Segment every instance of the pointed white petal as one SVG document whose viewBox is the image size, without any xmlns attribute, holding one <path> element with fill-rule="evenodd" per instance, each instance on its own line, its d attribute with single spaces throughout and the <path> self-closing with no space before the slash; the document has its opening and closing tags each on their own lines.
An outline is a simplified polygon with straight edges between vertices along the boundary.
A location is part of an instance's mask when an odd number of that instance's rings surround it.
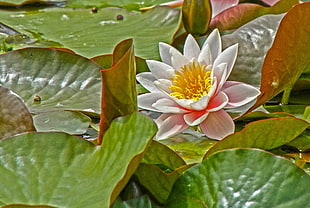
<svg viewBox="0 0 310 208">
<path fill-rule="evenodd" d="M 209 66 L 207 65 L 212 65 L 213 61 L 212 63 L 212 57 L 209 45 L 207 43 L 202 49 L 198 57 L 198 62 L 202 65 Z"/>
<path fill-rule="evenodd" d="M 232 108 L 226 109 L 226 113 L 227 112 L 233 115 L 232 117 L 235 119 L 236 118 L 240 117 L 246 113 L 256 102 L 257 99 L 255 99 L 246 104 L 235 108 Z M 264 108 L 260 109 L 257 110 L 259 110 L 267 112 Z"/>
<path fill-rule="evenodd" d="M 217 90 L 220 90 L 225 82 L 227 78 L 227 65 L 226 63 L 223 63 L 219 64 L 219 65 L 212 68 L 212 76 L 215 76 L 218 81 L 219 81 L 218 85 Z"/>
<path fill-rule="evenodd" d="M 155 121 L 158 126 L 158 131 L 156 135 L 156 139 L 158 140 L 162 140 L 168 138 L 177 134 L 181 132 L 187 128 L 188 126 L 185 122 L 183 118 L 183 114 L 162 114 L 159 118 L 155 120 Z"/>
<path fill-rule="evenodd" d="M 204 96 L 199 100 L 190 104 L 191 109 L 201 111 L 199 110 L 204 110 L 208 105 L 210 97 L 207 95 Z"/>
<path fill-rule="evenodd" d="M 163 78 L 164 79 L 170 79 L 171 77 L 171 71 L 174 71 L 170 65 L 165 64 L 165 63 L 153 60 L 146 60 L 146 62 L 150 70 L 157 79 Z"/>
<path fill-rule="evenodd" d="M 211 112 L 217 111 L 224 108 L 227 104 L 229 100 L 227 95 L 225 93 L 221 92 L 219 92 L 216 96 L 211 99 L 207 108 L 208 111 Z"/>
<path fill-rule="evenodd" d="M 219 140 L 233 133 L 235 128 L 235 125 L 231 117 L 224 110 L 220 110 L 215 112 L 210 112 L 208 116 L 200 125 L 201 129 L 205 133 L 207 137 L 214 139 Z"/>
<path fill-rule="evenodd" d="M 234 108 L 242 106 L 252 101 L 257 98 L 257 97 L 260 93 L 260 91 L 256 88 L 248 84 L 243 83 L 239 82 L 227 82 L 227 86 L 226 83 L 225 83 L 222 89 L 223 92 L 228 96 L 229 100 L 229 101 L 226 107 L 224 108 Z"/>
<path fill-rule="evenodd" d="M 142 72 L 144 73 L 140 73 L 136 75 L 136 78 L 139 83 L 145 88 L 149 91 L 151 92 L 155 92 L 160 90 L 154 85 L 154 81 L 156 81 L 156 77 L 150 72 Z"/>
<path fill-rule="evenodd" d="M 235 63 L 236 57 L 237 59 L 238 48 L 238 44 L 235 44 L 227 48 L 216 58 L 214 62 L 214 66 L 217 66 L 222 63 L 226 63 L 227 65 L 227 73 L 226 76 L 227 76 L 226 80 L 230 74 Z"/>
<path fill-rule="evenodd" d="M 184 48 L 183 53 L 185 57 L 189 60 L 191 60 L 193 58 L 198 59 L 198 57 L 200 53 L 200 48 L 198 44 L 192 35 L 189 34 L 186 39 L 184 46 Z"/>
<path fill-rule="evenodd" d="M 163 113 L 184 113 L 188 112 L 188 111 L 182 108 L 176 102 L 169 98 L 162 98 L 156 101 L 156 102 L 152 104 L 152 107 Z"/>
<path fill-rule="evenodd" d="M 222 44 L 220 35 L 218 29 L 214 29 L 208 37 L 206 41 L 204 43 L 202 49 L 208 44 L 211 52 L 212 62 L 213 64 L 214 61 L 221 52 L 222 50 Z"/>
<path fill-rule="evenodd" d="M 159 79 L 155 81 L 154 82 L 155 86 L 161 90 L 162 90 L 168 93 L 168 94 L 172 92 L 172 90 L 168 88 L 172 85 L 172 84 L 171 80 L 165 79 Z"/>
<path fill-rule="evenodd" d="M 194 126 L 198 125 L 204 121 L 207 117 L 209 113 L 205 111 L 193 111 L 195 112 L 188 113 L 184 115 L 184 119 L 186 123 L 190 126 Z"/>
<path fill-rule="evenodd" d="M 147 93 L 139 95 L 138 94 L 137 100 L 139 109 L 140 108 L 152 111 L 161 112 L 161 111 L 153 107 L 153 104 L 160 99 L 167 98 L 165 94 L 160 92 L 156 92 L 152 93 Z"/>
<path fill-rule="evenodd" d="M 171 56 L 172 54 L 171 61 L 173 69 L 177 70 L 181 70 L 182 69 L 180 68 L 189 63 L 189 60 L 184 56 L 177 50 L 173 48 L 170 49 Z"/>
<path fill-rule="evenodd" d="M 172 66 L 171 57 L 170 48 L 174 48 L 168 44 L 161 42 L 159 44 L 159 49 L 160 55 L 162 62 L 163 62 L 171 66 Z"/>
</svg>

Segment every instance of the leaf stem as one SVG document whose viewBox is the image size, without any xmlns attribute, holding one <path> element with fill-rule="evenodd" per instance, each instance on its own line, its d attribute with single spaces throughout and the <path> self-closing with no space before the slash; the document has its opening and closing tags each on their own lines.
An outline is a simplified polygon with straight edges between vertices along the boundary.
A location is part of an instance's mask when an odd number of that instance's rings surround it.
<svg viewBox="0 0 310 208">
<path fill-rule="evenodd" d="M 292 87 L 285 89 L 283 93 L 282 99 L 281 100 L 281 104 L 286 105 L 284 104 L 288 104 L 291 91 L 292 91 Z"/>
</svg>

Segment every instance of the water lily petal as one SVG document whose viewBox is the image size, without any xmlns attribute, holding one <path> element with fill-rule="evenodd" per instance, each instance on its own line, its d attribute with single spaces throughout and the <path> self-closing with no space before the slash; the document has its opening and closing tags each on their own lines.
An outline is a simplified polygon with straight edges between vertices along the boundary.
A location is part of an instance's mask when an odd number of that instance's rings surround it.
<svg viewBox="0 0 310 208">
<path fill-rule="evenodd" d="M 168 44 L 161 42 L 159 44 L 159 51 L 162 62 L 163 62 L 171 66 L 172 66 L 171 57 L 170 48 L 174 48 Z"/>
<path fill-rule="evenodd" d="M 169 79 L 174 75 L 174 71 L 172 67 L 169 65 L 159 61 L 151 60 L 146 60 L 146 62 L 150 70 L 157 79 L 163 78 L 165 79 Z"/>
<path fill-rule="evenodd" d="M 212 12 L 212 17 L 214 17 L 218 14 L 227 9 L 238 4 L 239 0 L 211 0 Z"/>
<path fill-rule="evenodd" d="M 162 90 L 168 93 L 168 94 L 172 92 L 172 90 L 168 88 L 172 85 L 172 84 L 171 80 L 165 79 L 159 79 L 155 81 L 154 82 L 155 86 L 161 90 Z"/>
<path fill-rule="evenodd" d="M 234 133 L 235 125 L 231 117 L 224 110 L 220 110 L 215 112 L 210 112 L 208 116 L 200 125 L 201 128 L 207 137 L 214 139 L 219 140 L 229 135 L 230 134 Z"/>
<path fill-rule="evenodd" d="M 193 126 L 198 125 L 204 121 L 207 117 L 209 113 L 210 112 L 202 111 L 193 111 L 193 112 L 185 114 L 184 115 L 184 119 L 185 121 L 189 126 Z"/>
<path fill-rule="evenodd" d="M 217 57 L 221 52 L 222 50 L 222 44 L 220 34 L 218 30 L 219 29 L 214 29 L 210 34 L 204 43 L 202 47 L 202 52 L 204 49 L 204 47 L 209 46 L 211 52 L 212 62 L 213 63 Z"/>
<path fill-rule="evenodd" d="M 219 82 L 217 88 L 217 90 L 220 90 L 225 82 L 227 78 L 226 79 L 227 75 L 227 63 L 222 63 L 212 68 L 212 72 L 211 74 L 212 78 L 214 75 Z"/>
<path fill-rule="evenodd" d="M 182 67 L 187 64 L 189 63 L 189 59 L 188 59 L 184 56 L 177 50 L 173 48 L 171 48 L 170 51 L 171 55 L 171 59 L 172 67 L 176 70 L 181 70 L 181 66 Z"/>
<path fill-rule="evenodd" d="M 152 104 L 152 107 L 163 113 L 184 113 L 189 112 L 180 106 L 174 101 L 168 98 L 163 98 L 156 101 L 156 102 Z"/>
<path fill-rule="evenodd" d="M 225 108 L 234 108 L 245 105 L 246 104 L 256 99 L 260 92 L 258 89 L 251 85 L 239 82 L 233 81 L 235 82 L 229 81 L 227 81 L 224 85 L 222 89 L 223 92 L 228 95 L 229 101 Z"/>
<path fill-rule="evenodd" d="M 153 107 L 153 104 L 157 102 L 156 101 L 160 99 L 167 98 L 166 95 L 161 92 L 155 92 L 153 93 L 147 93 L 139 95 L 138 95 L 137 99 L 138 107 L 141 108 L 148 110 L 159 112 L 161 112 L 161 111 Z"/>
<path fill-rule="evenodd" d="M 183 114 L 162 114 L 160 117 L 155 120 L 156 123 L 158 127 L 158 131 L 156 135 L 156 139 L 158 140 L 162 140 L 168 138 L 177 134 L 188 128 L 188 126 L 185 122 L 183 118 Z"/>
<path fill-rule="evenodd" d="M 207 43 L 202 49 L 198 57 L 198 62 L 202 65 L 209 66 L 207 65 L 212 65 L 213 61 L 212 63 L 212 57 L 209 45 Z"/>
<path fill-rule="evenodd" d="M 201 111 L 199 110 L 204 110 L 208 105 L 210 97 L 207 95 L 204 96 L 200 99 L 197 101 L 190 104 L 191 109 Z"/>
<path fill-rule="evenodd" d="M 185 42 L 183 51 L 184 55 L 188 60 L 192 60 L 193 58 L 198 59 L 198 57 L 200 53 L 200 48 L 198 44 L 192 35 L 189 34 L 187 37 Z"/>
<path fill-rule="evenodd" d="M 243 115 L 255 104 L 257 99 L 255 99 L 246 104 L 235 108 L 230 108 L 226 109 L 225 108 L 226 112 L 230 113 L 231 116 L 235 119 L 242 116 Z M 261 111 L 266 110 L 262 108 Z"/>
<path fill-rule="evenodd" d="M 238 49 L 238 44 L 235 44 L 227 48 L 216 58 L 214 62 L 214 66 L 216 66 L 222 63 L 227 63 L 227 72 L 226 77 L 226 81 L 231 72 L 234 65 L 235 61 L 237 57 Z"/>
<path fill-rule="evenodd" d="M 145 88 L 149 91 L 152 92 L 159 91 L 159 89 L 154 85 L 154 81 L 156 81 L 156 77 L 150 72 L 142 72 L 144 73 L 140 73 L 136 75 L 136 78 L 139 83 Z"/>
<path fill-rule="evenodd" d="M 207 108 L 208 111 L 210 112 L 214 112 L 219 110 L 225 107 L 227 104 L 229 100 L 228 96 L 224 93 L 223 92 L 219 92 L 216 96 L 211 99 Z"/>
</svg>

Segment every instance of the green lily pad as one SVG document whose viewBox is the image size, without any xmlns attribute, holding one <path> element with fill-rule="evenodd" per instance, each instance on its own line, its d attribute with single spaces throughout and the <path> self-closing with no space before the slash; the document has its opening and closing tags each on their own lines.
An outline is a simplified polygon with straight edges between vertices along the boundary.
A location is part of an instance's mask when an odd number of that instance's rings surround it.
<svg viewBox="0 0 310 208">
<path fill-rule="evenodd" d="M 14 6 L 18 7 L 29 4 L 33 4 L 52 5 L 57 5 L 57 3 L 60 3 L 65 1 L 57 0 L 4 0 L 0 2 L 0 6 Z"/>
<path fill-rule="evenodd" d="M 238 43 L 238 56 L 236 62 L 229 79 L 243 82 L 251 84 L 256 86 L 260 86 L 261 80 L 261 73 L 262 67 L 266 53 L 270 48 L 272 44 L 280 22 L 284 15 L 264 15 L 244 25 L 236 30 L 232 34 L 224 35 L 222 36 L 223 48 L 226 48 L 233 44 Z"/>
<path fill-rule="evenodd" d="M 35 127 L 38 132 L 44 132 L 59 131 L 64 132 L 70 134 L 84 134 L 89 126 L 91 121 L 91 119 L 87 116 L 79 112 L 69 111 L 65 111 L 61 110 L 59 111 L 52 111 L 38 114 L 33 116 L 34 124 Z"/>
<path fill-rule="evenodd" d="M 133 112 L 137 111 L 137 104 L 136 75 L 136 68 L 134 52 L 133 43 L 133 39 L 128 39 L 119 43 L 115 48 L 113 52 L 112 67 L 108 69 L 101 70 L 102 78 L 102 91 L 101 110 L 101 114 L 99 140 L 100 145 L 102 136 L 109 126 L 111 121 L 115 118 L 119 116 L 127 115 Z M 93 59 L 94 61 L 102 66 L 106 65 L 99 56 Z"/>
<path fill-rule="evenodd" d="M 272 46 L 266 55 L 262 70 L 261 94 L 253 108 L 259 106 L 272 98 L 284 90 L 283 103 L 286 104 L 289 99 L 289 94 L 293 87 L 293 86 L 303 72 L 310 67 L 310 55 L 309 51 L 310 39 L 308 33 L 310 30 L 309 17 L 310 19 L 310 3 L 303 3 L 297 5 L 287 12 L 280 24 L 279 28 Z M 286 31 L 294 31 L 289 33 Z M 284 43 L 290 43 L 288 44 L 282 44 Z"/>
<path fill-rule="evenodd" d="M 19 96 L 14 93 L 8 89 L 0 85 L 0 140 L 7 138 L 16 134 L 25 132 L 30 131 L 35 131 L 35 126 L 34 128 L 32 117 L 27 107 Z"/>
<path fill-rule="evenodd" d="M 153 121 L 144 115 L 137 113 L 114 120 L 109 129 L 106 133 L 103 142 L 102 146 L 95 146 L 91 143 L 79 138 L 63 133 L 30 133 L 24 134 L 7 139 L 0 142 L 0 170 L 1 174 L 0 181 L 1 186 L 0 193 L 0 205 L 19 203 L 31 205 L 36 204 L 41 204 L 59 207 L 109 207 L 126 184 L 140 162 L 142 156 L 156 131 L 156 127 Z"/>
<path fill-rule="evenodd" d="M 41 39 L 56 42 L 86 57 L 92 57 L 105 54 L 111 54 L 115 45 L 119 42 L 125 39 L 132 38 L 134 41 L 136 55 L 148 59 L 159 59 L 158 44 L 159 41 L 171 43 L 173 39 L 174 34 L 178 28 L 179 23 L 180 11 L 169 7 L 158 7 L 144 13 L 138 13 L 119 8 L 105 8 L 101 9 L 96 13 L 92 13 L 90 9 L 55 8 L 40 10 L 40 12 L 21 12 L 1 11 L 0 18 L 2 23 L 35 40 L 40 41 Z M 123 20 L 117 20 L 118 15 L 122 16 Z M 21 47 L 34 44 L 24 43 Z"/>
<path fill-rule="evenodd" d="M 106 1 L 98 0 L 86 0 L 88 1 L 82 0 L 67 0 L 66 7 L 71 7 L 75 8 L 80 7 L 84 8 L 99 7 L 97 8 L 106 7 L 120 7 L 125 8 L 131 10 L 138 10 L 139 8 L 152 6 L 167 2 L 170 0 L 146 0 L 148 1 L 142 0 L 110 0 Z"/>
<path fill-rule="evenodd" d="M 1 69 L 0 84 L 12 90 L 23 98 L 30 111 L 35 113 L 56 110 L 72 110 L 83 111 L 97 115 L 100 114 L 101 80 L 100 71 L 101 67 L 88 59 L 72 53 L 58 49 L 40 48 L 26 48 L 0 55 Z"/>
<path fill-rule="evenodd" d="M 167 208 L 198 208 L 213 207 L 222 208 L 267 207 L 275 207 L 287 208 L 298 207 L 303 208 L 309 206 L 309 202 L 310 194 L 309 190 L 310 182 L 310 176 L 302 170 L 289 161 L 285 159 L 263 151 L 255 149 L 233 149 L 216 153 L 209 157 L 201 163 L 191 168 L 186 172 L 177 180 L 169 198 Z"/>
<path fill-rule="evenodd" d="M 212 146 L 204 156 L 206 158 L 215 152 L 226 149 L 243 147 L 246 148 L 259 148 L 269 150 L 280 146 L 286 144 L 294 139 L 310 126 L 310 124 L 302 119 L 298 119 L 293 117 L 284 117 L 280 118 L 276 118 L 266 119 L 258 121 L 253 122 L 249 124 L 241 131 L 234 134 L 228 136 L 222 140 L 216 143 Z"/>
</svg>

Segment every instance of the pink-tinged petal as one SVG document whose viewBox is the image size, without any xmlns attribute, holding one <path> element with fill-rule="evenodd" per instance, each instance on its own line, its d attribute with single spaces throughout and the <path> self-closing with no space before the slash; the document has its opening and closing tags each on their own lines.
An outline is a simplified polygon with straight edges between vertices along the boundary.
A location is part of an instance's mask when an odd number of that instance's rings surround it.
<svg viewBox="0 0 310 208">
<path fill-rule="evenodd" d="M 229 100 L 228 96 L 224 93 L 223 92 L 219 92 L 216 96 L 211 99 L 207 108 L 208 111 L 210 112 L 214 112 L 224 108 L 227 104 Z"/>
<path fill-rule="evenodd" d="M 224 110 L 220 110 L 215 112 L 210 112 L 208 116 L 200 125 L 201 128 L 205 135 L 210 138 L 214 139 L 219 140 L 229 135 L 230 134 L 234 133 L 235 125 L 231 117 Z"/>
<path fill-rule="evenodd" d="M 160 90 L 154 85 L 154 81 L 156 81 L 156 77 L 150 72 L 142 72 L 144 73 L 140 73 L 136 75 L 136 78 L 139 83 L 145 88 L 149 91 L 151 92 L 155 92 Z"/>
<path fill-rule="evenodd" d="M 168 138 L 177 134 L 188 128 L 188 126 L 185 122 L 183 118 L 183 114 L 162 114 L 159 118 L 155 120 L 156 123 L 158 127 L 158 131 L 156 135 L 156 139 L 158 140 L 162 140 Z"/>
<path fill-rule="evenodd" d="M 208 105 L 210 97 L 207 95 L 204 96 L 200 99 L 198 101 L 194 102 L 191 104 L 190 105 L 191 109 L 199 111 L 202 110 L 204 110 Z"/>
<path fill-rule="evenodd" d="M 185 57 L 189 60 L 192 60 L 193 58 L 198 59 L 198 57 L 200 53 L 200 48 L 193 36 L 189 34 L 186 39 L 184 46 L 183 53 Z"/>
<path fill-rule="evenodd" d="M 212 71 L 211 76 L 214 77 L 214 75 L 219 82 L 217 88 L 217 90 L 220 90 L 225 82 L 227 78 L 226 79 L 227 75 L 227 65 L 226 63 L 222 63 L 212 68 Z"/>
<path fill-rule="evenodd" d="M 214 77 L 213 76 L 212 81 L 213 82 L 210 90 L 208 93 L 208 96 L 211 97 L 215 96 L 213 95 L 217 92 L 218 84 L 217 79 L 218 78 Z"/>
<path fill-rule="evenodd" d="M 216 58 L 214 62 L 214 66 L 217 66 L 222 63 L 227 63 L 227 70 L 226 79 L 227 79 L 231 72 L 236 60 L 238 51 L 238 44 L 235 44 L 227 48 Z"/>
<path fill-rule="evenodd" d="M 198 57 L 198 62 L 202 65 L 209 66 L 207 65 L 212 65 L 213 61 L 212 63 L 212 58 L 210 48 L 208 44 L 204 46 L 201 51 Z"/>
<path fill-rule="evenodd" d="M 212 17 L 213 17 L 225 10 L 229 8 L 238 4 L 239 0 L 211 0 L 212 10 Z"/>
<path fill-rule="evenodd" d="M 156 102 L 152 104 L 152 107 L 163 113 L 184 113 L 188 112 L 188 111 L 182 108 L 174 101 L 169 98 L 162 98 L 156 101 Z"/>
<path fill-rule="evenodd" d="M 198 125 L 204 121 L 207 117 L 209 113 L 205 111 L 195 111 L 190 113 L 184 114 L 184 119 L 186 123 L 190 126 L 194 126 Z"/>
<path fill-rule="evenodd" d="M 204 47 L 209 46 L 211 52 L 211 56 L 212 64 L 220 53 L 221 53 L 222 49 L 222 44 L 220 34 L 218 30 L 219 29 L 214 29 L 210 34 L 204 43 L 202 47 L 202 52 L 204 49 Z"/>
<path fill-rule="evenodd" d="M 173 74 L 174 71 L 172 67 L 169 65 L 162 62 L 157 61 L 153 60 L 146 60 L 146 62 L 150 70 L 157 79 L 163 78 L 164 79 L 170 79 Z"/>
<path fill-rule="evenodd" d="M 191 109 L 191 105 L 194 101 L 193 100 L 185 99 L 178 99 L 172 96 L 170 97 L 176 101 L 174 102 L 176 102 L 181 106 L 184 108 L 189 109 Z"/>
<path fill-rule="evenodd" d="M 281 0 L 261 0 L 261 1 L 270 6 L 272 6 Z"/>
<path fill-rule="evenodd" d="M 226 109 L 226 112 L 230 113 L 231 116 L 235 119 L 243 115 L 255 104 L 257 99 L 255 99 L 246 104 L 235 108 L 232 108 Z"/>
<path fill-rule="evenodd" d="M 226 107 L 224 108 L 234 108 L 245 105 L 246 104 L 252 101 L 257 98 L 257 97 L 260 93 L 260 91 L 256 88 L 251 85 L 239 82 L 235 82 L 231 83 L 232 82 L 228 83 L 229 87 L 228 87 L 225 85 L 223 86 L 222 91 L 228 96 L 229 100 L 229 101 Z"/>
<path fill-rule="evenodd" d="M 139 95 L 138 94 L 137 100 L 139 109 L 140 108 L 152 111 L 161 112 L 161 111 L 153 107 L 153 105 L 156 101 L 160 99 L 167 98 L 167 97 L 164 93 L 160 92 L 156 92 L 152 93 L 147 93 Z"/>
</svg>

